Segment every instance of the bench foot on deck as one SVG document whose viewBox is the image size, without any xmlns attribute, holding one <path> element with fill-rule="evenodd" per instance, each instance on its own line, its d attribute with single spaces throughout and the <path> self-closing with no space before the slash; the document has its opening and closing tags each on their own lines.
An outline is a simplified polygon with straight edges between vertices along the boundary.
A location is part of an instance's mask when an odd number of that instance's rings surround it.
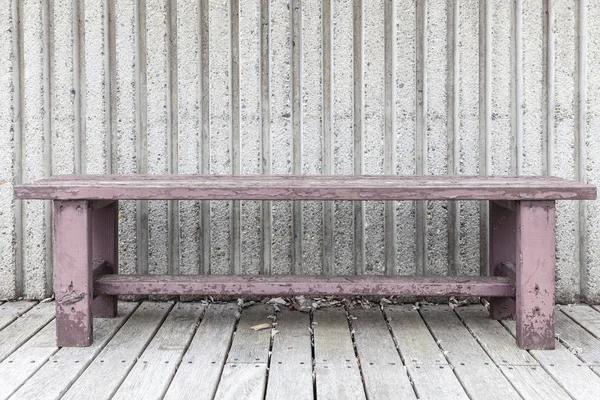
<svg viewBox="0 0 600 400">
<path fill-rule="evenodd" d="M 114 201 L 108 203 L 94 202 L 92 205 L 92 248 L 94 271 L 94 276 L 98 273 L 105 274 L 116 274 L 118 266 L 118 202 Z M 92 309 L 94 317 L 112 318 L 117 316 L 117 296 L 103 295 L 93 297 Z"/>
<path fill-rule="evenodd" d="M 92 215 L 90 201 L 54 201 L 54 289 L 56 301 L 56 313 L 57 345 L 61 347 L 86 346 L 91 345 L 93 337 L 92 330 L 92 292 L 93 288 L 92 265 Z"/>
<path fill-rule="evenodd" d="M 517 343 L 523 349 L 553 349 L 555 345 L 554 330 L 555 268 L 555 201 L 515 201 L 513 202 L 490 202 L 490 274 L 494 276 L 508 276 L 515 280 L 516 298 L 502 297 L 490 299 L 490 316 L 494 319 L 500 319 L 516 315 Z"/>
</svg>

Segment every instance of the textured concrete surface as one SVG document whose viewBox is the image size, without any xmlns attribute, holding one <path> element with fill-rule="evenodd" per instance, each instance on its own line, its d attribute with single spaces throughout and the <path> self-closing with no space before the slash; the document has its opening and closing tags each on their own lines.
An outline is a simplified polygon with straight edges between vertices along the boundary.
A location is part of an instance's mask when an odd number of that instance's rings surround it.
<svg viewBox="0 0 600 400">
<path fill-rule="evenodd" d="M 0 217 L 0 298 L 20 296 L 39 298 L 48 295 L 52 269 L 51 210 L 49 202 L 23 201 L 21 214 L 12 199 L 12 184 L 20 179 L 28 182 L 52 173 L 103 173 L 109 168 L 118 173 L 136 173 L 147 156 L 148 173 L 168 173 L 170 155 L 178 153 L 177 172 L 185 174 L 202 172 L 202 123 L 209 123 L 210 173 L 232 173 L 238 161 L 241 174 L 260 173 L 262 157 L 270 156 L 271 173 L 290 174 L 294 157 L 292 130 L 292 66 L 291 1 L 273 0 L 269 2 L 270 67 L 268 73 L 271 148 L 269 154 L 261 154 L 260 0 L 240 1 L 239 22 L 239 142 L 233 141 L 230 8 L 228 0 L 209 1 L 208 88 L 201 88 L 201 44 L 198 1 L 178 0 L 174 25 L 169 26 L 167 4 L 161 0 L 147 0 L 140 10 L 135 2 L 115 0 L 113 22 L 106 22 L 105 2 L 90 3 L 75 10 L 71 1 L 57 0 L 48 5 L 38 0 L 25 0 L 18 11 L 5 6 L 0 12 L 0 141 Z M 554 44 L 556 49 L 553 109 L 554 151 L 549 157 L 555 175 L 575 179 L 580 168 L 589 182 L 600 183 L 600 165 L 596 156 L 600 150 L 600 80 L 595 73 L 600 67 L 600 0 L 587 0 L 587 50 L 585 152 L 581 165 L 576 160 L 578 103 L 577 60 L 578 1 L 553 2 L 555 19 Z M 177 237 L 169 237 L 167 203 L 149 202 L 149 232 L 138 226 L 137 203 L 124 201 L 120 203 L 120 271 L 127 274 L 146 269 L 152 273 L 167 272 L 169 252 L 175 252 L 182 273 L 198 273 L 201 269 L 203 227 L 200 223 L 200 202 L 181 202 Z M 600 301 L 600 202 L 586 202 L 587 220 L 578 221 L 579 204 L 559 202 L 557 234 L 557 300 L 564 302 L 576 301 L 580 295 L 591 301 Z M 525 174 L 544 174 L 547 160 L 546 35 L 542 0 L 523 0 L 523 152 L 519 155 Z M 492 12 L 492 79 L 491 174 L 510 174 L 516 172 L 514 101 L 516 86 L 514 67 L 515 16 L 511 1 L 494 0 Z M 326 167 L 323 155 L 323 105 L 322 1 L 304 0 L 302 4 L 301 59 L 302 139 L 301 170 L 305 173 L 322 173 Z M 448 2 L 441 0 L 427 1 L 427 173 L 446 174 L 449 168 L 448 87 Z M 395 171 L 399 174 L 415 174 L 416 112 L 416 0 L 396 0 L 395 29 Z M 459 3 L 459 173 L 478 174 L 481 168 L 479 118 L 480 1 L 464 0 Z M 333 172 L 348 175 L 354 171 L 353 92 L 354 84 L 352 0 L 332 1 L 333 27 Z M 385 85 L 384 2 L 380 0 L 364 4 L 364 173 L 381 174 L 384 168 Z M 323 205 L 318 202 L 303 203 L 302 272 L 321 273 L 323 263 Z M 233 271 L 231 255 L 231 203 L 211 202 L 211 269 L 215 274 Z M 445 202 L 428 203 L 428 274 L 446 274 L 448 269 L 448 210 Z M 278 202 L 272 204 L 272 273 L 289 273 L 292 269 L 292 203 Z M 261 203 L 241 202 L 241 272 L 261 272 Z M 463 201 L 460 205 L 459 271 L 465 275 L 479 272 L 479 203 Z M 334 268 L 337 273 L 353 273 L 354 229 L 353 204 L 337 201 L 334 207 Z M 384 203 L 365 203 L 366 273 L 384 272 Z M 400 274 L 415 273 L 415 203 L 397 203 L 397 269 Z M 15 139 L 15 76 L 22 76 L 22 148 Z M 12 14 L 21 12 L 23 68 L 13 73 L 13 42 L 18 37 Z M 168 31 L 177 30 L 175 61 L 177 82 L 169 79 Z M 107 162 L 107 138 L 113 114 L 115 164 Z M 169 111 L 177 117 L 178 143 L 170 139 Z M 202 90 L 209 93 L 209 115 L 201 115 Z M 107 78 L 112 79 L 116 102 L 111 110 Z M 110 53 L 117 58 L 113 77 L 106 62 Z M 146 30 L 140 33 L 136 13 L 145 21 Z M 179 252 L 168 243 L 179 237 Z M 146 55 L 145 64 L 136 66 L 137 58 Z M 147 146 L 137 138 L 147 132 Z M 114 32 L 114 47 L 106 37 Z M 240 150 L 237 161 L 232 146 Z M 170 92 L 179 96 L 170 103 Z M 22 154 L 22 165 L 14 164 Z"/>
</svg>

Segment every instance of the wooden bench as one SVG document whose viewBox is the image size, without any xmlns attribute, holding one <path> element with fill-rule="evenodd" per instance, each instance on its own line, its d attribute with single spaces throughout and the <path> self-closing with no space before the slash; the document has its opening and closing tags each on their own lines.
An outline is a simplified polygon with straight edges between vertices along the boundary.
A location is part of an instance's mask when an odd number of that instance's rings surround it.
<svg viewBox="0 0 600 400">
<path fill-rule="evenodd" d="M 555 249 L 555 199 L 596 199 L 596 188 L 592 185 L 551 177 L 409 176 L 297 176 L 81 175 L 77 176 L 58 176 L 15 187 L 15 198 L 20 199 L 54 199 L 54 287 L 56 303 L 57 341 L 59 346 L 89 346 L 92 341 L 92 316 L 115 317 L 117 295 L 135 294 L 258 295 L 371 295 L 486 296 L 491 298 L 491 317 L 497 319 L 516 314 L 517 342 L 520 347 L 530 349 L 554 349 Z M 489 201 L 490 251 L 489 256 L 490 276 L 431 277 L 417 276 L 265 276 L 197 275 L 118 275 L 118 200 L 145 200 L 485 200 Z"/>
</svg>

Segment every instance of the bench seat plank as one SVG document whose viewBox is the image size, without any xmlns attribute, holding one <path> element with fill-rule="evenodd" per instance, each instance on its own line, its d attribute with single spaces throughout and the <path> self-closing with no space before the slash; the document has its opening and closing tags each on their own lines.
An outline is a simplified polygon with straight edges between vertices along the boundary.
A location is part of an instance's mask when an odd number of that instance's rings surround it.
<svg viewBox="0 0 600 400">
<path fill-rule="evenodd" d="M 515 288 L 514 281 L 507 277 L 451 276 L 335 276 L 307 275 L 278 275 L 274 276 L 256 275 L 101 275 L 94 280 L 94 293 L 98 295 L 150 294 L 165 295 L 263 295 L 267 296 L 278 295 L 356 295 L 411 296 L 415 295 L 432 296 L 440 295 L 447 296 L 515 296 Z"/>
<path fill-rule="evenodd" d="M 244 175 L 60 175 L 30 183 L 15 186 L 15 197 L 22 199 L 84 200 L 153 200 L 202 200 L 425 200 L 545 200 L 568 199 L 596 199 L 596 188 L 592 185 L 554 177 L 474 176 L 400 176 L 380 175 L 374 176 Z"/>
</svg>

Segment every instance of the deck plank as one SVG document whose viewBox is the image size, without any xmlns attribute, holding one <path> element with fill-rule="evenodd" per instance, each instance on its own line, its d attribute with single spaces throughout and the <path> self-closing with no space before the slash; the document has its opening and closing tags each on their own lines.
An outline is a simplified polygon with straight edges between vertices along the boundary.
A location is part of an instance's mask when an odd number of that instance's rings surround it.
<svg viewBox="0 0 600 400">
<path fill-rule="evenodd" d="M 578 399 L 585 399 L 596 398 L 598 393 L 600 393 L 600 378 L 589 368 L 564 346 L 557 341 L 555 350 L 551 351 L 543 350 L 531 350 L 530 353 L 549 375 L 572 397 Z M 501 322 L 510 332 L 514 336 L 516 332 L 516 322 L 508 319 Z"/>
<path fill-rule="evenodd" d="M 591 365 L 600 365 L 600 340 L 595 337 L 575 321 L 557 310 L 555 318 L 556 334 L 560 341 L 568 348 L 577 354 L 580 359 Z M 600 313 L 596 321 L 600 321 Z"/>
<path fill-rule="evenodd" d="M 472 333 L 495 364 L 499 366 L 507 365 L 511 366 L 520 365 L 536 365 L 537 363 L 533 357 L 525 350 L 519 348 L 516 344 L 514 337 L 496 320 L 490 319 L 488 311 L 482 305 L 473 305 L 469 306 L 456 308 L 455 310 L 458 315 Z"/>
<path fill-rule="evenodd" d="M 272 325 L 272 320 L 268 316 L 274 316 L 274 310 L 272 306 L 264 305 L 256 305 L 242 311 L 228 356 L 217 389 L 215 399 L 228 399 L 235 394 L 235 399 L 262 399 L 266 388 L 266 375 L 268 364 L 271 339 L 271 328 L 262 330 L 250 329 L 254 326 L 264 324 Z"/>
<path fill-rule="evenodd" d="M 205 312 L 199 326 L 165 395 L 165 400 L 191 399 L 208 400 L 214 398 L 231 343 L 239 313 L 237 305 L 231 304 L 211 304 Z M 198 371 L 202 371 L 202 379 L 198 379 Z"/>
<path fill-rule="evenodd" d="M 51 399 L 57 400 L 63 395 L 116 333 L 135 310 L 139 304 L 130 302 L 119 302 L 117 316 L 113 318 L 100 318 L 94 319 L 94 341 L 90 347 L 63 347 L 56 353 L 14 394 L 13 398 L 22 400 Z"/>
<path fill-rule="evenodd" d="M 561 306 L 559 309 L 568 316 L 597 338 L 600 338 L 600 312 L 586 304 L 574 304 L 576 305 Z"/>
<path fill-rule="evenodd" d="M 197 303 L 183 303 L 179 302 L 173 308 L 160 328 L 125 379 L 113 397 L 114 400 L 143 399 L 162 399 L 191 340 L 200 317 L 206 307 Z"/>
<path fill-rule="evenodd" d="M 313 399 L 312 350 L 310 330 L 310 318 L 309 314 L 296 311 L 292 311 L 284 309 L 277 313 L 277 319 L 275 328 L 277 332 L 273 338 L 273 344 L 266 396 L 266 400 L 291 399 Z"/>
<path fill-rule="evenodd" d="M 454 372 L 471 399 L 519 399 L 519 395 L 510 383 L 485 352 L 462 323 L 450 307 L 440 306 L 422 306 L 419 311 L 432 333 L 434 338 L 446 353 L 446 357 L 454 367 Z M 488 389 L 494 387 L 493 392 Z"/>
<path fill-rule="evenodd" d="M 413 388 L 394 343 L 383 314 L 379 307 L 368 309 L 355 309 L 349 311 L 352 318 L 352 326 L 355 332 L 354 337 L 362 371 L 366 393 L 369 400 L 401 398 L 405 399 L 416 398 Z"/>
<path fill-rule="evenodd" d="M 544 369 L 539 366 L 500 366 L 502 372 L 514 386 L 524 400 L 530 400 L 549 399 L 554 400 L 567 400 L 571 398 L 561 387 Z"/>
<path fill-rule="evenodd" d="M 351 335 L 345 310 L 340 308 L 315 310 L 313 319 L 316 389 L 317 399 L 366 399 L 366 396 L 357 362 Z"/>
<path fill-rule="evenodd" d="M 18 318 L 4 329 L 0 331 L 0 362 L 7 358 L 13 352 L 50 322 L 54 319 L 54 304 L 53 302 L 38 304 L 22 316 Z"/>
<path fill-rule="evenodd" d="M 446 365 L 447 361 L 427 328 L 420 315 L 413 305 L 403 305 L 399 306 L 388 306 L 384 310 L 402 357 L 406 365 Z"/>
<path fill-rule="evenodd" d="M 241 400 L 259 400 L 263 399 L 264 392 L 267 378 L 267 364 L 263 363 L 226 363 L 224 367 L 221 379 L 214 400 L 228 400 L 232 399 Z"/>
<path fill-rule="evenodd" d="M 152 302 L 146 301 L 141 304 L 118 332 L 66 393 L 62 399 L 108 399 L 114 394 L 154 335 L 173 306 L 173 302 Z"/>
<path fill-rule="evenodd" d="M 36 301 L 11 301 L 0 304 L 0 330 L 4 328 L 38 304 Z"/>
<path fill-rule="evenodd" d="M 49 323 L 24 344 L 3 361 L 0 365 L 0 399 L 6 399 L 15 391 L 47 361 L 58 349 L 56 345 L 56 328 L 55 324 Z"/>
<path fill-rule="evenodd" d="M 433 365 L 411 364 L 407 366 L 408 372 L 414 384 L 416 392 L 420 399 L 455 399 L 460 400 L 469 398 L 460 384 L 452 370 L 450 365 Z"/>
</svg>

